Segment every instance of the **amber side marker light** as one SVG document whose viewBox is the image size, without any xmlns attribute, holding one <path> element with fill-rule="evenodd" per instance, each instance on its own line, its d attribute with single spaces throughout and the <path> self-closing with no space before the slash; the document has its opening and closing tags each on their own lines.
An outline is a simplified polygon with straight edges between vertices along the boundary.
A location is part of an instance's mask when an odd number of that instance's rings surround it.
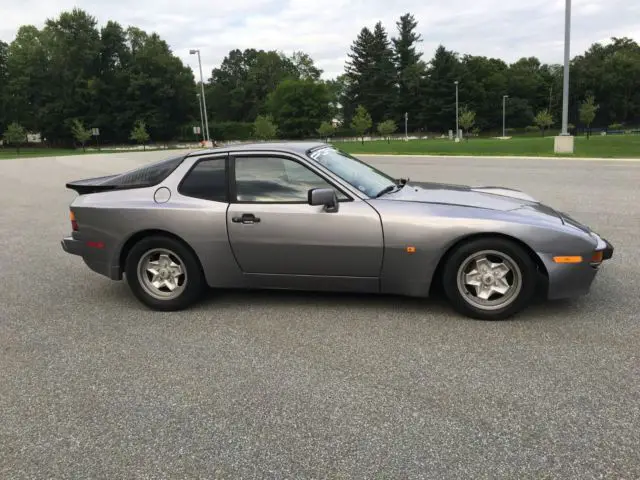
<svg viewBox="0 0 640 480">
<path fill-rule="evenodd" d="M 557 257 L 553 257 L 554 262 L 557 263 L 579 263 L 583 261 L 583 258 L 580 256 L 555 256 Z"/>
<path fill-rule="evenodd" d="M 414 246 L 407 246 L 406 248 L 406 252 L 410 254 L 412 254 L 416 252 L 416 247 Z"/>
</svg>

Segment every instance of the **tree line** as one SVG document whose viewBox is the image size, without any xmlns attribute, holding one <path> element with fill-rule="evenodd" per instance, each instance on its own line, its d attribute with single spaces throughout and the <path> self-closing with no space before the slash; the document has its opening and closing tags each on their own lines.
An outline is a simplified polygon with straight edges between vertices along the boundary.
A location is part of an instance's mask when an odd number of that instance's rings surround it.
<svg viewBox="0 0 640 480">
<path fill-rule="evenodd" d="M 507 126 L 514 128 L 544 129 L 560 123 L 562 103 L 562 66 L 544 63 L 532 56 L 509 64 L 500 59 L 453 52 L 441 44 L 428 61 L 420 47 L 422 40 L 416 18 L 409 12 L 398 19 L 391 35 L 381 23 L 363 27 L 351 44 L 343 74 L 328 80 L 307 53 L 295 51 L 292 55 L 258 49 L 231 50 L 204 84 L 211 138 L 218 140 L 279 137 L 293 138 L 374 133 L 386 136 L 403 129 L 406 119 L 409 132 L 444 133 L 455 127 L 455 82 L 458 81 L 459 121 L 464 130 L 500 131 L 504 95 Z M 99 29 L 96 19 L 77 7 L 47 21 L 42 29 L 24 24 L 10 43 L 0 42 L 0 130 L 9 141 L 29 133 L 39 133 L 51 145 L 85 144 L 91 137 L 91 128 L 99 128 L 101 143 L 194 140 L 193 126 L 200 125 L 199 85 L 191 68 L 185 65 L 159 35 L 110 21 Z M 572 58 L 570 81 L 570 122 L 579 126 L 618 128 L 640 124 L 640 45 L 630 38 L 614 38 L 606 44 L 593 44 L 587 51 Z"/>
</svg>

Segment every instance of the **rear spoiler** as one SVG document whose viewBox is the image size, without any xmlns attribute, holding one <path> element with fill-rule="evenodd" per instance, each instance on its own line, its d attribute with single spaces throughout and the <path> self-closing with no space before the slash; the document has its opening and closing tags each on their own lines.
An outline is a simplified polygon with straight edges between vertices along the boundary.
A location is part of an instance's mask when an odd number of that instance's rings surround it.
<svg viewBox="0 0 640 480">
<path fill-rule="evenodd" d="M 104 182 L 114 178 L 119 175 L 109 175 L 107 176 L 97 177 L 73 181 L 66 183 L 66 188 L 76 191 L 79 195 L 108 191 L 117 189 L 119 185 L 104 185 Z"/>
</svg>

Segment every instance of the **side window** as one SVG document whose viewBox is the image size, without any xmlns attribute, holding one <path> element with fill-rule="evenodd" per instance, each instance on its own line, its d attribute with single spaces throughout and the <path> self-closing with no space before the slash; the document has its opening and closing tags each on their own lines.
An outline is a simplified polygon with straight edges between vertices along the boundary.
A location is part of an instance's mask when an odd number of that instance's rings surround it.
<svg viewBox="0 0 640 480">
<path fill-rule="evenodd" d="M 184 178 L 179 190 L 182 195 L 208 200 L 220 202 L 227 202 L 227 185 L 225 165 L 225 158 L 216 158 L 199 161 Z"/>
<path fill-rule="evenodd" d="M 290 159 L 277 157 L 237 157 L 235 161 L 236 188 L 237 198 L 239 202 L 263 202 L 267 203 L 290 202 L 308 202 L 308 191 L 313 188 L 334 188 L 314 172 L 301 164 Z M 340 192 L 336 191 L 339 201 L 349 198 Z"/>
</svg>

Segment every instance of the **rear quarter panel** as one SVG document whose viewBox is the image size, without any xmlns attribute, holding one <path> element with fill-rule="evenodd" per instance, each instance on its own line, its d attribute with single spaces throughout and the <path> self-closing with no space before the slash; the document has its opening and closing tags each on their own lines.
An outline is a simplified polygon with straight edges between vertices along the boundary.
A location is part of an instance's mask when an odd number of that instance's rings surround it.
<svg viewBox="0 0 640 480">
<path fill-rule="evenodd" d="M 226 213 L 228 204 L 191 198 L 180 195 L 177 191 L 179 180 L 191 164 L 182 166 L 163 183 L 153 187 L 91 194 L 77 197 L 71 205 L 79 225 L 78 237 L 84 241 L 95 241 L 104 243 L 104 250 L 92 254 L 104 256 L 94 260 L 108 262 L 111 279 L 120 278 L 120 258 L 122 250 L 130 239 L 139 233 L 153 231 L 166 232 L 178 237 L 187 243 L 193 250 L 202 264 L 206 279 L 210 286 L 231 287 L 243 285 L 243 278 L 231 251 L 227 234 Z M 166 203 L 157 203 L 154 199 L 155 192 L 162 187 L 168 188 L 172 194 Z"/>
<path fill-rule="evenodd" d="M 383 200 L 369 201 L 380 213 L 383 225 L 385 246 L 383 267 L 381 274 L 381 290 L 385 293 L 419 296 L 427 296 L 438 264 L 447 251 L 458 242 L 475 234 L 497 233 L 518 239 L 540 256 L 549 258 L 541 254 L 568 255 L 589 255 L 597 242 L 586 234 L 576 229 L 574 233 L 555 218 L 531 212 L 527 214 L 448 205 Z M 415 247 L 415 253 L 406 253 L 407 246 Z"/>
</svg>

